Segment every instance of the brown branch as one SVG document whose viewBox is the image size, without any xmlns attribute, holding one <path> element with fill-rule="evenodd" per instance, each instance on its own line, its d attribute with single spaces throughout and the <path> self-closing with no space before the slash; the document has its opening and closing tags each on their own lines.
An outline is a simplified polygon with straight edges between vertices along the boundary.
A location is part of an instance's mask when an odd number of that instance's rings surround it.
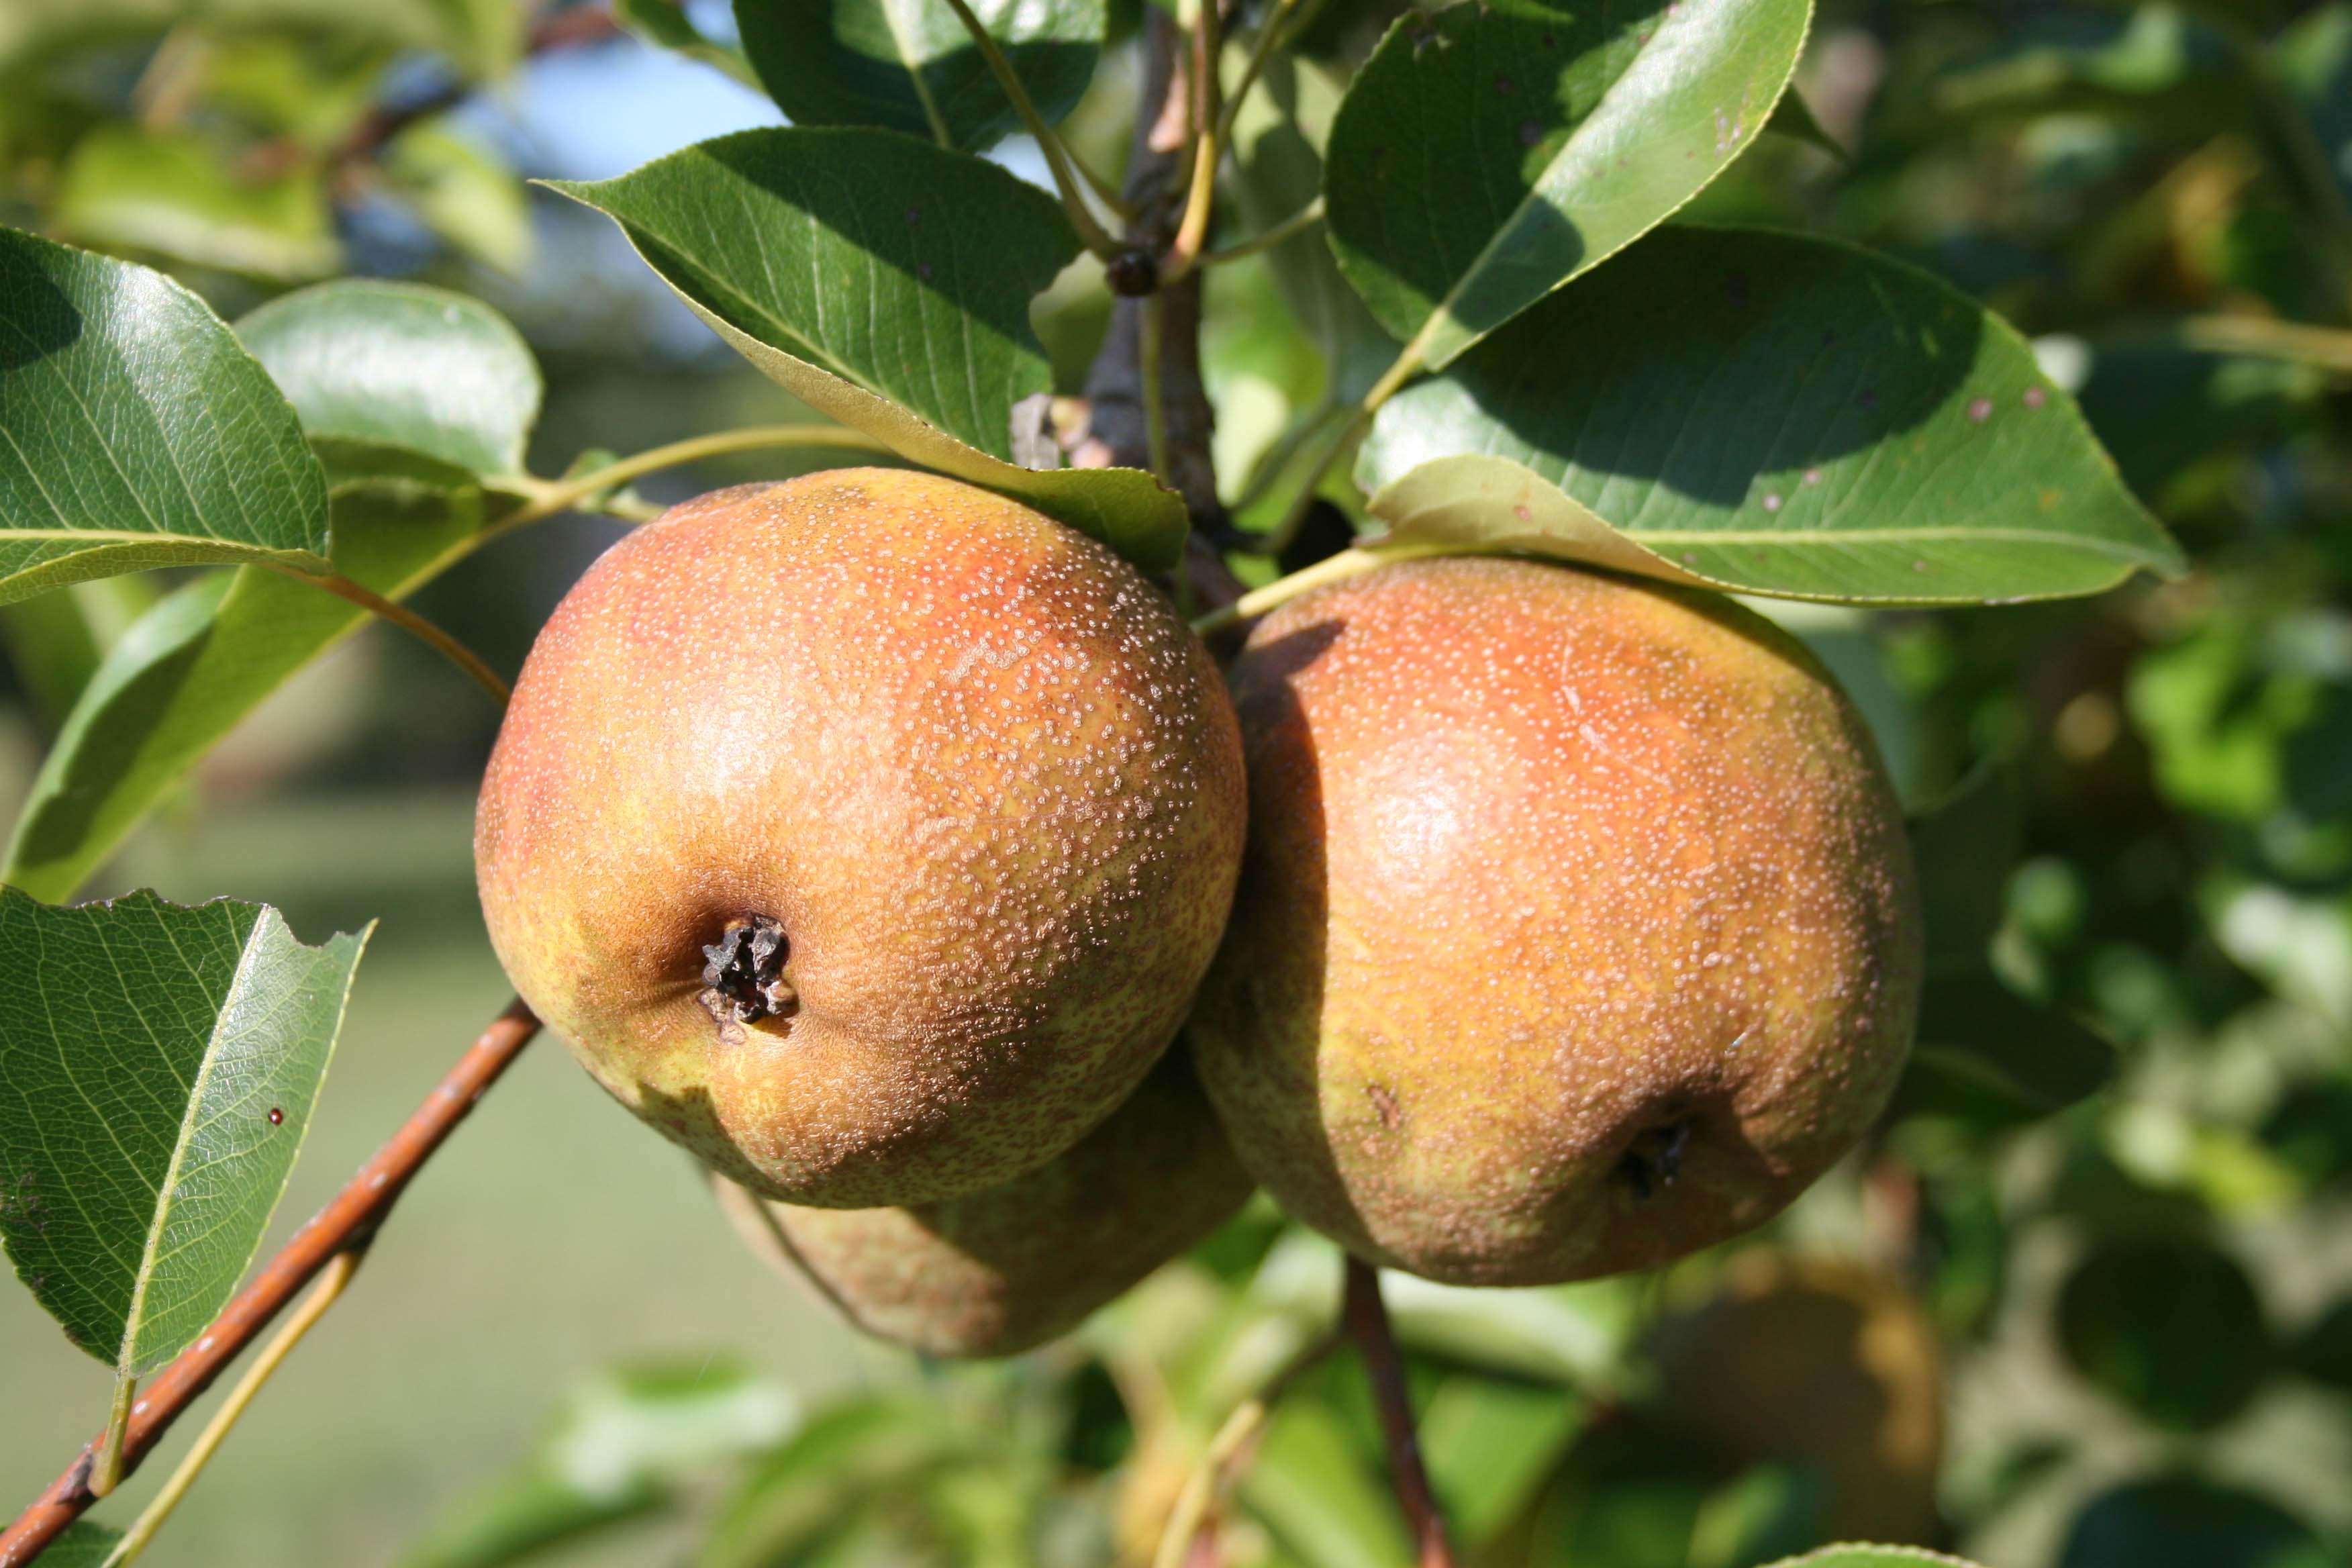
<svg viewBox="0 0 2352 1568">
<path fill-rule="evenodd" d="M 1346 1261 L 1344 1313 L 1347 1330 L 1363 1361 L 1388 1447 L 1393 1487 L 1413 1539 L 1420 1568 L 1454 1568 L 1444 1521 L 1429 1485 L 1415 1433 L 1402 1359 L 1381 1293 L 1377 1271 L 1351 1255 Z"/>
<path fill-rule="evenodd" d="M 541 1028 L 540 1021 L 517 999 L 475 1042 L 410 1119 L 229 1304 L 190 1348 L 140 1390 L 122 1447 L 122 1472 L 129 1474 L 184 1412 L 309 1282 L 339 1256 L 363 1252 L 405 1185 Z M 100 1439 L 93 1438 L 72 1465 L 0 1537 L 0 1568 L 19 1568 L 34 1560 L 97 1500 L 86 1484 Z"/>
<path fill-rule="evenodd" d="M 1216 547 L 1226 528 L 1211 450 L 1213 414 L 1204 389 L 1200 353 L 1203 278 L 1197 269 L 1152 295 L 1161 314 L 1159 363 L 1167 479 L 1183 498 L 1195 526 L 1184 570 L 1197 606 L 1215 609 L 1241 592 Z M 1194 102 L 1182 30 L 1160 6 L 1145 6 L 1138 117 L 1121 195 L 1132 216 L 1122 237 L 1153 268 L 1173 243 L 1183 212 L 1185 160 Z M 1152 456 L 1143 395 L 1144 297 L 1123 295 L 1116 300 L 1108 337 L 1088 377 L 1087 431 L 1071 456 L 1076 466 L 1150 468 Z"/>
</svg>

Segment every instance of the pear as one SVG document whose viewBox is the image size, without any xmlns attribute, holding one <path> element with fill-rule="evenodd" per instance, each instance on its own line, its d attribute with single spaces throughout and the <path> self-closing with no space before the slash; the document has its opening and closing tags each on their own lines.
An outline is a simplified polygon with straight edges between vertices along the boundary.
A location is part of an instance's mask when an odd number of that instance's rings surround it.
<svg viewBox="0 0 2352 1568">
<path fill-rule="evenodd" d="M 989 1357 L 1013 1354 L 1064 1333 L 1173 1258 L 1204 1239 L 1239 1209 L 1253 1189 L 1201 1090 L 1188 1055 L 1181 1047 L 1168 1052 L 1130 1100 L 1074 1146 L 1037 1170 L 982 1192 L 914 1206 L 847 1210 L 803 1207 L 758 1199 L 723 1178 L 713 1178 L 723 1207 L 747 1243 L 860 1330 L 919 1352 L 944 1357 Z"/>
<path fill-rule="evenodd" d="M 1726 598 L 1554 565 L 1487 558 L 1397 563 L 1292 601 L 1255 626 L 1232 672 L 1250 777 L 1251 837 L 1233 921 L 1194 1016 L 1198 1068 L 1245 1165 L 1285 1208 L 1367 1260 L 1461 1285 L 1536 1285 L 1647 1268 L 1747 1230 L 1780 1209 L 1853 1144 L 1888 1099 L 1913 1037 L 1923 963 L 1916 877 L 1897 804 L 1862 720 L 1826 673 L 1793 639 Z"/>
<path fill-rule="evenodd" d="M 867 1206 L 926 1202 L 997 1185 L 1052 1160 L 1126 1100 L 1174 1036 L 1223 927 L 1237 871 L 1245 805 L 1235 718 L 1207 651 L 1160 594 L 1111 552 L 1012 500 L 920 472 L 856 468 L 719 491 L 675 507 L 604 553 L 562 602 L 530 651 L 484 777 L 475 835 L 478 888 L 491 942 L 518 990 L 613 1096 L 721 1173 L 763 1195 L 810 1205 Z"/>
</svg>

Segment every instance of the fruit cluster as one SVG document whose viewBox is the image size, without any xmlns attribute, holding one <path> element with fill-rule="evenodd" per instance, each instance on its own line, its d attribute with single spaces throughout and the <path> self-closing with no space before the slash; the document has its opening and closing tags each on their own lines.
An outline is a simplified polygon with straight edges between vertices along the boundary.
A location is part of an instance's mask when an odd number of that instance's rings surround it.
<svg viewBox="0 0 2352 1568">
<path fill-rule="evenodd" d="M 1900 812 L 1862 721 L 1822 668 L 1776 627 L 1721 597 L 1533 562 L 1456 558 L 1391 564 L 1296 599 L 1258 623 L 1225 674 L 1159 592 L 1110 552 L 1002 496 L 911 471 L 838 470 L 686 502 L 608 552 L 563 601 L 530 654 L 485 778 L 476 835 L 480 894 L 492 941 L 518 988 L 614 1097 L 706 1163 L 742 1230 L 866 1330 L 939 1354 L 1006 1354 L 1057 1334 L 1220 1226 L 1260 1184 L 1290 1213 L 1370 1262 L 1468 1285 L 1550 1283 L 1656 1265 L 1769 1218 L 1849 1148 L 1885 1103 L 1912 1036 L 1922 966 L 1917 893 Z"/>
</svg>

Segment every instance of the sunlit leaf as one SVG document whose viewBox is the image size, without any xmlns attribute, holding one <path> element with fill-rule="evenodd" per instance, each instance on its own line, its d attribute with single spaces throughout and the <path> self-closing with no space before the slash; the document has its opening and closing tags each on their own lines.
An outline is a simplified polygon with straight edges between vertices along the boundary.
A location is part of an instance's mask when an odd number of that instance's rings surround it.
<svg viewBox="0 0 2352 1568">
<path fill-rule="evenodd" d="M 700 143 L 611 181 L 553 187 L 615 218 L 642 256 L 727 342 L 805 404 L 882 439 L 908 459 L 1020 499 L 1153 569 L 1171 566 L 1181 553 L 1186 520 L 1181 500 L 1137 469 L 1026 470 L 1013 464 L 1013 405 L 1051 390 L 1049 365 L 1029 321 L 1030 302 L 1077 253 L 1077 239 L 1054 199 L 992 163 L 882 130 L 796 129 L 748 132 Z"/>
<path fill-rule="evenodd" d="M 1676 211 L 1755 140 L 1787 86 L 1810 22 L 1810 0 L 1645 0 L 1622 9 L 1559 6 L 1541 0 L 1480 0 L 1400 20 L 1356 77 L 1332 130 L 1327 179 L 1330 238 L 1342 268 L 1383 325 L 1437 369 L 1549 293 L 1604 260 Z"/>
<path fill-rule="evenodd" d="M 316 278 L 335 270 L 341 259 L 322 179 L 314 169 L 256 178 L 231 168 L 228 152 L 186 133 L 110 124 L 80 139 L 60 172 L 52 210 L 58 230 L 85 244 L 147 252 L 282 281 Z"/>
<path fill-rule="evenodd" d="M 723 71 L 746 86 L 758 87 L 758 79 L 740 47 L 712 39 L 698 29 L 681 0 L 614 0 L 613 12 L 616 20 L 636 36 Z"/>
<path fill-rule="evenodd" d="M 542 388 L 537 363 L 520 334 L 497 310 L 471 297 L 418 285 L 364 279 L 340 279 L 282 296 L 238 321 L 237 333 L 293 404 L 310 439 L 338 451 L 340 468 L 365 461 L 349 448 L 387 447 L 436 460 L 470 476 L 510 476 L 522 472 L 525 445 L 539 411 Z"/>
<path fill-rule="evenodd" d="M 297 566 L 323 571 L 329 525 L 324 478 L 286 400 L 219 320 L 192 293 L 154 271 L 0 228 L 0 603 L 79 580 L 160 565 L 276 557 Z"/>
<path fill-rule="evenodd" d="M 2065 395 L 2042 376 L 2027 344 L 2001 321 L 1928 275 L 1856 247 L 1765 231 L 1672 228 L 1536 310 L 1440 375 L 1408 389 L 1381 408 L 1356 471 L 1394 542 L 1548 552 L 1673 580 L 1763 594 L 1864 603 L 2003 602 L 2101 591 L 2139 570 L 2179 571 L 2179 550 L 2125 489 Z"/>
<path fill-rule="evenodd" d="M 379 161 L 388 189 L 404 202 L 425 226 L 459 250 L 511 277 L 520 277 L 531 257 L 533 234 L 526 190 L 517 173 L 471 139 L 447 129 L 446 122 L 430 121 L 411 127 L 393 140 Z"/>
<path fill-rule="evenodd" d="M 1010 100 L 947 0 L 736 0 L 735 12 L 744 51 L 770 94 L 797 125 L 868 125 L 899 131 L 968 151 L 979 151 L 1023 127 Z M 971 0 L 971 9 L 999 44 L 1033 101 L 1048 122 L 1058 121 L 1076 104 L 1092 74 L 1107 25 L 1105 0 Z"/>
<path fill-rule="evenodd" d="M 52 908 L 12 889 L 0 889 L 0 1237 L 20 1277 L 78 1346 L 134 1376 L 156 1368 L 191 1342 L 227 1300 L 256 1250 L 291 1169 L 333 1046 L 366 933 L 337 936 L 315 949 L 299 942 L 274 909 L 223 900 L 187 910 L 141 892 L 105 905 Z"/>
</svg>

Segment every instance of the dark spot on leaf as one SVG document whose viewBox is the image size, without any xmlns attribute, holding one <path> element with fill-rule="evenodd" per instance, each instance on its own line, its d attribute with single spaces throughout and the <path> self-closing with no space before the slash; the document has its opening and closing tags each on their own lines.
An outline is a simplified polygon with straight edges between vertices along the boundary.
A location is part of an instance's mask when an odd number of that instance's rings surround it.
<svg viewBox="0 0 2352 1568">
<path fill-rule="evenodd" d="M 1724 281 L 1725 295 L 1731 307 L 1736 310 L 1747 310 L 1750 298 L 1750 287 L 1748 274 L 1735 270 L 1726 275 Z"/>
<path fill-rule="evenodd" d="M 284 1113 L 282 1108 L 272 1106 L 268 1113 L 268 1119 L 270 1124 L 274 1126 L 282 1124 L 284 1121 Z"/>
<path fill-rule="evenodd" d="M 2026 388 L 2022 397 L 2023 405 L 2030 409 L 2042 407 L 2047 400 L 2047 395 L 2045 389 L 2038 384 Z"/>
<path fill-rule="evenodd" d="M 1539 121 L 1531 119 L 1521 121 L 1517 132 L 1522 146 L 1532 147 L 1542 140 L 1543 129 Z"/>
<path fill-rule="evenodd" d="M 1494 79 L 1494 89 L 1496 95 L 1506 97 L 1510 96 L 1514 89 L 1512 81 L 1507 77 L 1498 74 Z"/>
<path fill-rule="evenodd" d="M 1857 396 L 1857 405 L 1864 409 L 1874 409 L 1878 405 L 1879 395 L 1876 390 L 1865 388 Z"/>
<path fill-rule="evenodd" d="M 1990 397 L 1979 396 L 1971 400 L 1968 406 L 1967 415 L 1971 423 L 1983 424 L 1990 417 L 1993 406 Z"/>
</svg>

